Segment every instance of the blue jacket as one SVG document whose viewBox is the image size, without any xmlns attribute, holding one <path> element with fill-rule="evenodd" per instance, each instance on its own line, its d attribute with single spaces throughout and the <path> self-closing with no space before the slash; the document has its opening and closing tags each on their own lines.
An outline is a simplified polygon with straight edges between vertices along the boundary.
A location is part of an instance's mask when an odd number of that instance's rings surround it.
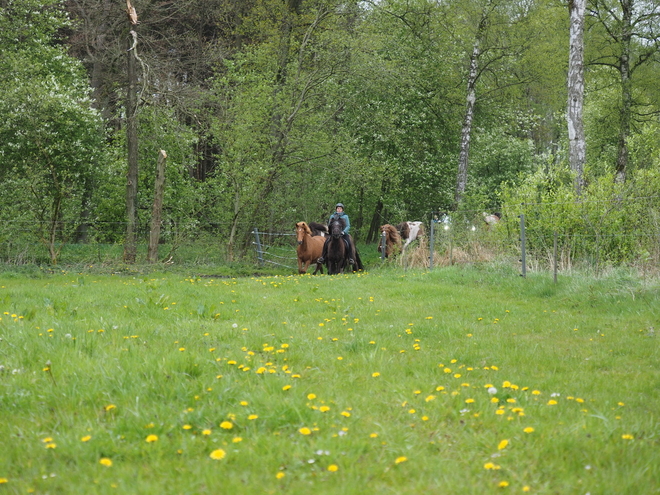
<svg viewBox="0 0 660 495">
<path fill-rule="evenodd" d="M 329 224 L 332 219 L 335 218 L 341 218 L 343 219 L 345 223 L 345 227 L 342 231 L 346 234 L 348 234 L 350 229 L 350 221 L 348 216 L 344 211 L 340 214 L 336 212 L 334 212 L 330 217 L 328 224 Z"/>
</svg>

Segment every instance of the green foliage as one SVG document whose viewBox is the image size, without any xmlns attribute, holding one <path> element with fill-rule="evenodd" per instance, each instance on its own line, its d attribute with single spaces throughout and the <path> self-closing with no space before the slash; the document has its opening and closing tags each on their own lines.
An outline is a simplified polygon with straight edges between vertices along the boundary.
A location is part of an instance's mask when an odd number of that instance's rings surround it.
<svg viewBox="0 0 660 495">
<path fill-rule="evenodd" d="M 660 176 L 657 171 L 643 171 L 624 185 L 616 184 L 611 174 L 594 178 L 579 198 L 575 196 L 570 173 L 560 169 L 548 174 L 540 171 L 521 182 L 504 186 L 501 197 L 503 208 L 509 214 L 504 217 L 509 229 L 498 229 L 502 235 L 517 231 L 518 215 L 525 214 L 527 250 L 538 259 L 551 259 L 554 243 L 554 234 L 557 233 L 560 259 L 569 266 L 573 260 L 587 260 L 597 267 L 625 263 L 631 264 L 642 258 L 650 256 L 658 259 L 657 229 L 660 212 L 660 203 L 656 192 L 660 186 Z"/>
<path fill-rule="evenodd" d="M 58 250 L 54 243 L 65 241 L 73 234 L 82 211 L 86 206 L 86 190 L 93 179 L 94 172 L 103 161 L 104 151 L 100 117 L 92 107 L 87 82 L 81 64 L 67 55 L 62 48 L 50 45 L 55 27 L 65 26 L 64 21 L 51 7 L 39 12 L 31 2 L 20 4 L 11 2 L 2 15 L 4 41 L 26 38 L 25 24 L 33 26 L 33 37 L 7 50 L 0 62 L 0 185 L 5 193 L 11 192 L 11 196 L 2 195 L 7 203 L 2 210 L 5 221 L 18 217 L 27 227 L 23 232 L 33 232 L 49 249 L 51 261 L 56 262 Z"/>
</svg>

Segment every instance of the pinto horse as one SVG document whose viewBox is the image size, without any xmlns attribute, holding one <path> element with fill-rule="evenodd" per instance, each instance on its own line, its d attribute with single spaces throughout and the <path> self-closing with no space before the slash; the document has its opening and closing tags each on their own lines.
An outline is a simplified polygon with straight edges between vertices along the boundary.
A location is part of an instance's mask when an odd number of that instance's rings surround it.
<svg viewBox="0 0 660 495">
<path fill-rule="evenodd" d="M 424 236 L 424 227 L 422 222 L 416 221 L 414 222 L 409 221 L 398 224 L 396 227 L 399 232 L 401 237 L 405 242 L 401 250 L 405 250 L 408 245 L 419 237 Z"/>
<path fill-rule="evenodd" d="M 312 236 L 312 231 L 306 222 L 296 222 L 297 246 L 298 274 L 305 274 L 309 267 L 310 263 L 314 262 L 317 264 L 313 275 L 320 271 L 323 275 L 323 265 L 316 262 L 322 253 L 324 243 L 326 238 L 322 235 L 316 236 Z"/>
<path fill-rule="evenodd" d="M 381 234 L 385 239 L 385 256 L 387 259 L 390 255 L 394 255 L 394 256 L 400 252 L 402 247 L 402 242 L 401 237 L 395 226 L 389 224 L 385 224 L 380 227 Z M 378 247 L 378 251 L 382 252 L 383 249 L 382 240 Z"/>
</svg>

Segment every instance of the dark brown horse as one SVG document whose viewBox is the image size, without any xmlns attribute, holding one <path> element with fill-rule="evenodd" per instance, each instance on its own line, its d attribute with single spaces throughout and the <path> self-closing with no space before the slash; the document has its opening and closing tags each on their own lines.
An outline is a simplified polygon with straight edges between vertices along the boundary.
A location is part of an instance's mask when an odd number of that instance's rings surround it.
<svg viewBox="0 0 660 495">
<path fill-rule="evenodd" d="M 312 274 L 316 274 L 319 270 L 323 275 L 323 265 L 316 261 L 321 255 L 326 238 L 323 236 L 312 236 L 312 231 L 306 222 L 296 222 L 297 246 L 298 270 L 299 274 L 305 274 L 309 267 L 310 263 L 315 262 L 317 266 Z"/>
<path fill-rule="evenodd" d="M 329 275 L 339 274 L 343 273 L 348 264 L 349 252 L 343 234 L 343 230 L 345 226 L 344 220 L 340 218 L 335 218 L 330 221 L 329 226 L 330 239 L 328 240 L 327 255 L 326 262 Z"/>
</svg>

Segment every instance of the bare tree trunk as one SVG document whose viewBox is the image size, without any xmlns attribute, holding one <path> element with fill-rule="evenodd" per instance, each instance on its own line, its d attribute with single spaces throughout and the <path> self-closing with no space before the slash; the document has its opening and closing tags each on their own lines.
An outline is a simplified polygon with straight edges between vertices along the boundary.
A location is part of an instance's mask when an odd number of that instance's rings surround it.
<svg viewBox="0 0 660 495">
<path fill-rule="evenodd" d="M 127 154 L 128 168 L 127 179 L 126 212 L 127 224 L 123 260 L 128 263 L 135 263 L 136 259 L 137 244 L 136 235 L 138 159 L 137 116 L 137 63 L 135 50 L 137 43 L 137 33 L 131 29 L 127 57 L 128 87 L 127 91 L 126 110 Z"/>
<path fill-rule="evenodd" d="M 583 123 L 584 73 L 584 45 L 583 40 L 586 0 L 569 0 L 570 27 L 569 56 L 568 78 L 567 83 L 568 89 L 567 116 L 569 147 L 569 161 L 570 167 L 575 176 L 574 188 L 579 197 L 584 186 L 584 166 L 586 159 L 586 144 Z"/>
<path fill-rule="evenodd" d="M 167 154 L 164 150 L 160 150 L 158 155 L 157 168 L 154 191 L 154 199 L 152 213 L 150 235 L 147 257 L 148 263 L 155 263 L 158 258 L 158 247 L 160 236 L 162 212 L 165 177 L 165 167 Z"/>
<path fill-rule="evenodd" d="M 622 14 L 621 53 L 619 59 L 619 67 L 621 82 L 622 99 L 620 115 L 620 122 L 618 142 L 618 148 L 615 180 L 619 183 L 625 182 L 628 162 L 628 138 L 630 134 L 632 105 L 632 84 L 630 76 L 630 62 L 632 30 L 633 0 L 621 0 Z"/>
</svg>

